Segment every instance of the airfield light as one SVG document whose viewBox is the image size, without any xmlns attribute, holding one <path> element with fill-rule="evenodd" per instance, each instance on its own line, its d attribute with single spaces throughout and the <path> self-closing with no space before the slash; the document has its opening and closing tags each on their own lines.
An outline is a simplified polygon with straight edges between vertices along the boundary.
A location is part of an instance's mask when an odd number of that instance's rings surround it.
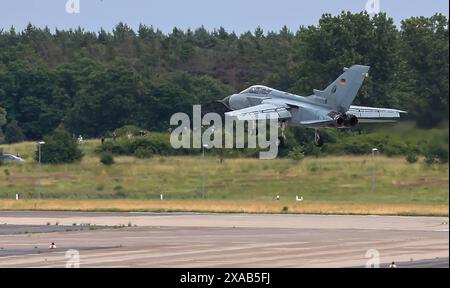
<svg viewBox="0 0 450 288">
<path fill-rule="evenodd" d="M 201 192 L 202 198 L 206 198 L 205 189 L 205 176 L 206 178 L 205 171 L 205 148 L 208 148 L 208 144 L 203 144 L 202 147 L 202 177 Z"/>
<path fill-rule="evenodd" d="M 372 188 L 372 192 L 374 192 L 376 187 L 376 162 L 375 155 L 378 150 L 377 148 L 372 148 Z"/>
<path fill-rule="evenodd" d="M 41 186 L 41 173 L 42 175 L 41 170 L 41 145 L 44 145 L 45 143 L 44 141 L 40 141 L 39 143 L 38 141 L 38 157 L 39 169 L 39 173 L 40 177 L 39 178 L 39 186 Z M 38 196 L 39 200 L 41 198 L 40 189 L 38 189 Z"/>
<path fill-rule="evenodd" d="M 40 165 L 41 163 L 41 145 L 44 145 L 45 143 L 44 141 L 40 141 L 39 143 L 38 141 L 38 161 Z"/>
</svg>

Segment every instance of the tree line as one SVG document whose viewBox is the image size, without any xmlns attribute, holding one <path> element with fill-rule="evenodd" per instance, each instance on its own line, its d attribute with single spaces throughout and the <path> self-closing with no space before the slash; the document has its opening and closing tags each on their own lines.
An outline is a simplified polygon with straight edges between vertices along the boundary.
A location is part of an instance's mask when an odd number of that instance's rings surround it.
<svg viewBox="0 0 450 288">
<path fill-rule="evenodd" d="M 372 16 L 362 13 L 343 12 L 335 16 L 324 14 L 317 25 L 300 27 L 296 32 L 284 27 L 279 31 L 264 32 L 261 28 L 238 35 L 221 28 L 209 31 L 203 27 L 185 31 L 175 28 L 168 35 L 153 27 L 141 24 L 136 32 L 121 22 L 110 32 L 103 30 L 93 32 L 80 29 L 51 31 L 47 28 L 38 28 L 30 24 L 22 31 L 0 29 L 0 108 L 0 139 L 9 142 L 40 139 L 61 124 L 73 134 L 96 138 L 125 125 L 135 125 L 151 131 L 163 131 L 168 129 L 170 116 L 177 112 L 192 113 L 192 104 L 202 104 L 206 111 L 224 109 L 214 101 L 254 84 L 261 84 L 302 95 L 311 95 L 313 88 L 323 89 L 341 73 L 342 69 L 358 63 L 371 66 L 370 74 L 354 104 L 397 108 L 409 111 L 407 116 L 421 127 L 430 128 L 448 121 L 448 18 L 440 13 L 429 17 L 413 17 L 402 21 L 400 27 L 395 26 L 393 19 L 382 13 Z"/>
</svg>

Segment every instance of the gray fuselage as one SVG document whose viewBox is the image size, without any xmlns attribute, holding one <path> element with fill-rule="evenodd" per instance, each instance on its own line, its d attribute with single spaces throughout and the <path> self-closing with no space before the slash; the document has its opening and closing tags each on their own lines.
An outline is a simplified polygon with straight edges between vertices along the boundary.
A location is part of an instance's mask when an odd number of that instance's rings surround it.
<svg viewBox="0 0 450 288">
<path fill-rule="evenodd" d="M 314 125 L 302 124 L 310 121 L 325 120 L 333 120 L 333 117 L 329 115 L 339 114 L 339 112 L 335 111 L 327 105 L 326 100 L 312 95 L 307 97 L 301 96 L 286 92 L 281 91 L 264 86 L 253 86 L 239 93 L 229 96 L 222 101 L 230 110 L 238 110 L 258 105 L 264 102 L 271 104 L 282 105 L 289 108 L 292 117 L 287 121 L 294 126 L 307 127 L 323 127 L 323 125 Z M 254 89 L 253 92 L 261 92 L 259 93 L 253 93 L 251 88 L 260 88 L 260 90 Z M 266 90 L 261 94 L 262 89 Z"/>
</svg>

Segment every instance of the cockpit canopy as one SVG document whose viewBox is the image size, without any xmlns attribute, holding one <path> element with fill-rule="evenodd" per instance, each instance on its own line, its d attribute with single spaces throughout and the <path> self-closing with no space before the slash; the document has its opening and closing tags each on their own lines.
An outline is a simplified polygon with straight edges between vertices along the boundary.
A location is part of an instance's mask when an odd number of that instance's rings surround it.
<svg viewBox="0 0 450 288">
<path fill-rule="evenodd" d="M 269 94 L 272 90 L 269 88 L 265 86 L 257 85 L 253 86 L 252 86 L 246 89 L 239 93 L 242 94 L 248 93 L 252 94 L 256 94 L 265 95 Z"/>
</svg>

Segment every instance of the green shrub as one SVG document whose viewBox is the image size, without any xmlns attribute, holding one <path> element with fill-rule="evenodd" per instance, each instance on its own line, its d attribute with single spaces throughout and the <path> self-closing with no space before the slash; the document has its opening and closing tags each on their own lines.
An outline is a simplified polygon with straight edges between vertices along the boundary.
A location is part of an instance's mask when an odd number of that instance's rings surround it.
<svg viewBox="0 0 450 288">
<path fill-rule="evenodd" d="M 436 164 L 443 164 L 448 163 L 449 157 L 449 155 L 448 146 L 441 145 L 438 143 L 432 142 L 432 143 L 428 145 L 425 149 L 424 153 L 425 159 L 425 163 L 429 165 Z"/>
<path fill-rule="evenodd" d="M 428 152 L 429 156 L 429 162 L 445 163 L 445 157 L 439 155 L 436 161 L 436 155 L 441 154 L 445 156 L 445 149 L 448 155 L 448 128 L 440 128 L 425 130 L 416 128 L 413 123 L 400 123 L 387 129 L 385 125 L 369 130 L 369 128 L 361 128 L 361 130 L 347 129 L 321 129 L 320 133 L 326 144 L 319 148 L 314 145 L 314 132 L 310 129 L 303 129 L 292 127 L 286 130 L 286 147 L 279 147 L 278 156 L 301 160 L 303 151 L 303 156 L 339 155 L 369 155 L 375 146 L 382 154 L 389 156 L 406 156 L 410 154 L 423 155 L 429 150 L 427 138 L 440 142 L 439 146 L 445 147 L 443 151 Z M 100 153 L 108 151 L 116 155 L 126 155 L 144 158 L 156 155 L 197 155 L 201 153 L 201 149 L 197 148 L 191 149 L 174 149 L 170 144 L 170 134 L 162 132 L 152 132 L 140 137 L 134 137 L 130 139 L 123 137 L 119 138 L 115 141 L 107 141 L 95 150 Z M 258 157 L 261 149 L 251 149 L 247 148 L 239 149 L 214 149 L 207 150 L 208 155 L 216 155 L 223 158 L 248 157 Z M 124 126 L 122 130 L 140 131 L 139 127 L 131 128 L 124 128 L 130 126 Z M 191 145 L 193 139 L 191 134 Z"/>
<path fill-rule="evenodd" d="M 114 164 L 115 162 L 113 156 L 113 154 L 109 152 L 103 152 L 100 157 L 100 162 L 103 164 L 108 166 Z"/>
<path fill-rule="evenodd" d="M 135 156 L 139 158 L 149 158 L 153 156 L 154 154 L 154 150 L 149 147 L 139 147 L 135 150 L 134 155 Z"/>
<path fill-rule="evenodd" d="M 65 163 L 71 163 L 82 160 L 83 154 L 79 148 L 77 143 L 65 129 L 64 127 L 60 126 L 54 130 L 51 134 L 43 138 L 45 144 L 41 145 L 41 162 L 44 163 L 56 164 Z M 39 159 L 39 146 L 35 153 L 35 160 L 38 161 Z"/>
<path fill-rule="evenodd" d="M 125 141 L 121 140 L 117 140 L 119 141 L 110 141 L 106 142 L 102 145 L 97 148 L 96 151 L 101 153 L 102 152 L 111 152 L 112 154 L 119 155 L 127 155 L 128 153 L 124 144 L 122 143 Z"/>
<path fill-rule="evenodd" d="M 148 132 L 148 131 L 137 126 L 131 125 L 126 125 L 122 127 L 115 130 L 116 135 L 119 137 L 127 137 L 129 133 L 130 134 L 133 136 L 139 136 L 141 132 L 149 133 Z"/>
<path fill-rule="evenodd" d="M 173 149 L 170 144 L 169 134 L 157 133 L 153 133 L 144 137 L 140 137 L 129 139 L 120 139 L 116 141 L 109 141 L 98 147 L 97 147 L 96 151 L 100 153 L 105 152 L 110 152 L 116 155 L 130 155 L 138 157 L 145 158 L 150 157 L 156 154 L 161 155 L 176 155 L 186 153 L 192 153 L 191 149 Z"/>
<path fill-rule="evenodd" d="M 406 158 L 407 162 L 411 164 L 416 163 L 418 160 L 418 156 L 414 153 L 409 153 Z"/>
<path fill-rule="evenodd" d="M 409 149 L 405 144 L 401 143 L 397 143 L 393 142 L 382 149 L 384 150 L 384 154 L 390 157 L 398 155 L 410 154 L 409 151 Z"/>
<path fill-rule="evenodd" d="M 288 156 L 291 159 L 295 161 L 299 161 L 303 160 L 305 156 L 302 148 L 297 146 L 298 147 L 295 147 L 289 151 Z"/>
<path fill-rule="evenodd" d="M 125 198 L 129 195 L 127 193 L 122 186 L 118 185 L 113 188 L 114 192 L 115 190 L 114 197 L 119 198 Z"/>
</svg>

